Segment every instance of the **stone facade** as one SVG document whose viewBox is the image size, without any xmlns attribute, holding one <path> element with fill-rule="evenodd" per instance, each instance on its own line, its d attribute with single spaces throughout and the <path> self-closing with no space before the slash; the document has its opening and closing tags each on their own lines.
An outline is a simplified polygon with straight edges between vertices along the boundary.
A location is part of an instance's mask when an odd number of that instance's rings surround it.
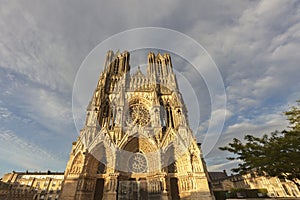
<svg viewBox="0 0 300 200">
<path fill-rule="evenodd" d="M 269 196 L 276 197 L 300 197 L 300 192 L 296 185 L 292 181 L 282 178 L 262 176 L 257 175 L 254 171 L 245 175 L 243 175 L 239 182 L 243 182 L 244 184 L 249 186 L 249 188 L 254 189 L 264 188 L 267 189 Z"/>
<path fill-rule="evenodd" d="M 130 75 L 129 52 L 115 53 L 108 51 L 106 59 L 105 68 L 100 77 L 92 98 L 87 108 L 86 121 L 78 139 L 73 145 L 65 173 L 60 199 L 67 200 L 75 199 L 86 200 L 93 200 L 107 199 L 111 200 L 122 199 L 190 199 L 204 200 L 215 199 L 210 191 L 205 163 L 201 155 L 201 151 L 195 139 L 189 126 L 186 108 L 179 90 L 169 54 L 155 54 L 151 52 L 148 55 L 148 64 L 145 75 L 139 67 L 135 73 Z"/>
<path fill-rule="evenodd" d="M 47 171 L 49 172 L 14 172 L 6 174 L 3 176 L 1 185 L 0 189 L 0 199 L 15 200 L 38 200 L 42 199 L 49 200 L 57 200 L 59 197 L 61 189 L 61 185 L 64 177 L 64 173 L 57 172 L 53 172 Z"/>
<path fill-rule="evenodd" d="M 226 172 L 209 172 L 210 179 L 212 183 L 213 189 L 215 191 L 228 191 L 235 188 L 254 189 L 266 189 L 270 197 L 300 197 L 300 192 L 296 184 L 286 179 L 280 179 L 276 177 L 272 177 L 264 176 L 259 175 L 254 172 L 250 172 L 244 175 L 235 175 L 227 176 Z"/>
</svg>

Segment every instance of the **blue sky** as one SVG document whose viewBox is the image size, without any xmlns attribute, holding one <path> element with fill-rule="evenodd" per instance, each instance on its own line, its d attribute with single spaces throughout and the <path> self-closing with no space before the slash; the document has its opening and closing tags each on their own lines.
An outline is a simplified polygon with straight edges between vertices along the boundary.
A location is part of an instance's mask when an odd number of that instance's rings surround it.
<svg viewBox="0 0 300 200">
<path fill-rule="evenodd" d="M 183 33 L 194 39 L 206 49 L 218 67 L 224 82 L 227 98 L 227 115 L 224 128 L 216 146 L 206 157 L 210 170 L 228 169 L 235 164 L 225 160 L 226 153 L 217 150 L 217 146 L 224 146 L 235 137 L 241 138 L 246 134 L 260 135 L 285 128 L 287 124 L 282 112 L 295 103 L 300 97 L 300 2 L 291 0 L 241 1 L 234 0 L 220 1 L 192 1 L 185 3 L 176 0 L 140 2 L 136 0 L 128 1 L 88 1 L 84 2 L 77 0 L 72 1 L 48 0 L 41 2 L 3 0 L 0 7 L 0 153 L 0 174 L 16 170 L 45 170 L 64 171 L 72 143 L 78 136 L 72 116 L 72 90 L 76 74 L 83 60 L 95 46 L 112 35 L 129 29 L 148 26 L 169 28 Z M 199 131 L 204 131 L 210 122 L 208 116 L 201 119 Z"/>
</svg>

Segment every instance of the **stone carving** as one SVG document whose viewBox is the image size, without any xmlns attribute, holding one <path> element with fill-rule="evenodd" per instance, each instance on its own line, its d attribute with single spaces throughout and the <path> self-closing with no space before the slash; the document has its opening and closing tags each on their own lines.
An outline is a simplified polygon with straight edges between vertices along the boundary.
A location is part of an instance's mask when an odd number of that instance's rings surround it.
<svg viewBox="0 0 300 200">
<path fill-rule="evenodd" d="M 73 165 L 70 171 L 70 173 L 77 174 L 79 174 L 82 170 L 83 160 L 82 162 L 83 157 L 81 153 L 77 155 L 74 160 Z"/>
<path fill-rule="evenodd" d="M 109 51 L 104 70 L 101 74 L 94 94 L 87 109 L 87 119 L 77 142 L 73 144 L 72 155 L 66 169 L 66 179 L 61 192 L 61 199 L 75 199 L 84 200 L 93 199 L 95 195 L 100 199 L 112 199 L 116 200 L 117 196 L 121 199 L 134 199 L 142 195 L 148 195 L 149 199 L 160 199 L 164 200 L 172 198 L 171 191 L 179 191 L 178 197 L 181 192 L 190 191 L 201 194 L 203 200 L 212 200 L 205 173 L 201 173 L 201 182 L 195 180 L 194 176 L 204 171 L 205 167 L 201 160 L 199 151 L 188 124 L 186 109 L 177 85 L 169 54 L 159 54 L 149 53 L 148 58 L 147 74 L 144 74 L 140 68 L 134 73 L 130 74 L 129 52 L 122 53 Z M 96 151 L 96 147 L 100 144 L 104 146 L 104 150 Z M 105 166 L 102 164 L 99 171 L 99 161 L 104 159 Z M 102 193 L 97 188 L 95 192 L 96 185 L 103 189 Z M 177 177 L 173 183 L 170 177 Z M 73 185 L 78 186 L 75 192 Z M 178 189 L 173 189 L 175 183 Z M 196 189 L 201 187 L 201 191 Z"/>
<path fill-rule="evenodd" d="M 79 190 L 89 192 L 94 190 L 95 185 L 93 180 L 80 180 L 78 185 L 79 189 Z"/>
<path fill-rule="evenodd" d="M 138 173 L 146 172 L 147 170 L 147 162 L 146 158 L 143 154 L 139 153 L 136 153 L 134 154 L 129 158 L 128 165 L 130 171 Z"/>
<path fill-rule="evenodd" d="M 114 179 L 110 179 L 108 182 L 108 190 L 112 192 L 115 191 L 116 191 L 117 185 L 116 180 Z"/>
<path fill-rule="evenodd" d="M 154 111 L 154 119 L 153 126 L 155 126 L 159 125 L 159 112 L 156 108 Z"/>
</svg>

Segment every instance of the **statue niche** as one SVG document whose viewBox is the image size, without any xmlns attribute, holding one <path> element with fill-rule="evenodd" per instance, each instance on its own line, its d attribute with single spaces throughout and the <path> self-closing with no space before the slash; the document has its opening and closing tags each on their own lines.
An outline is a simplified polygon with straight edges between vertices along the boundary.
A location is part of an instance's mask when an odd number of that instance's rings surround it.
<svg viewBox="0 0 300 200">
<path fill-rule="evenodd" d="M 81 173 L 83 166 L 84 159 L 81 153 L 79 153 L 75 156 L 70 172 L 72 174 L 77 174 Z"/>
</svg>

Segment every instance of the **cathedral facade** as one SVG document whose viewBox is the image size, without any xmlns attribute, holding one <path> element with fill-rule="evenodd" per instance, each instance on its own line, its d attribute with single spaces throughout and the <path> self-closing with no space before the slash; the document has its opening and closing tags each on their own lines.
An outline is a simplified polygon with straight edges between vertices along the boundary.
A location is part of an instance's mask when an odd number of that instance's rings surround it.
<svg viewBox="0 0 300 200">
<path fill-rule="evenodd" d="M 77 141 L 73 143 L 69 161 L 65 171 L 60 198 L 64 200 L 78 199 L 83 200 L 93 200 L 150 199 L 190 199 L 205 200 L 214 199 L 210 190 L 206 167 L 200 148 L 192 134 L 188 121 L 187 111 L 177 84 L 176 77 L 172 66 L 170 54 L 155 54 L 151 52 L 148 55 L 148 62 L 145 75 L 139 68 L 131 75 L 129 62 L 130 56 L 129 52 L 117 53 L 110 51 L 107 53 L 104 71 L 100 75 L 98 83 L 87 109 L 85 125 L 81 131 Z"/>
</svg>

